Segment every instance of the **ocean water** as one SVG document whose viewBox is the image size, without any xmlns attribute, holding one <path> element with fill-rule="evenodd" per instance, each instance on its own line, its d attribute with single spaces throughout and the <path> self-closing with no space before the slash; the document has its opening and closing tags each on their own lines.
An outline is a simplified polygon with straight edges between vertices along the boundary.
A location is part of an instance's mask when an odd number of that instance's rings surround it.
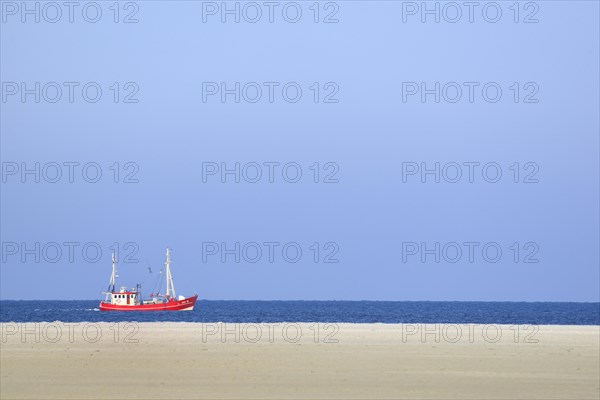
<svg viewBox="0 0 600 400">
<path fill-rule="evenodd" d="M 194 311 L 178 312 L 102 312 L 98 310 L 98 300 L 73 301 L 19 301 L 5 300 L 0 302 L 0 322 L 33 322 L 52 321 L 75 322 L 126 321 L 149 322 L 163 321 L 188 322 L 333 322 L 360 323 L 467 323 L 490 324 L 600 325 L 600 303 L 515 302 L 446 302 L 334 301 L 224 301 L 198 300 Z"/>
</svg>

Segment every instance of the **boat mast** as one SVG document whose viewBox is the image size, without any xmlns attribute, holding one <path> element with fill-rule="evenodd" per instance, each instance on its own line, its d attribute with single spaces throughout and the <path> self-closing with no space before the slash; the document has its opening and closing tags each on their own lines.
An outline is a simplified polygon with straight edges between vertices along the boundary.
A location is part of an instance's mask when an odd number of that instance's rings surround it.
<svg viewBox="0 0 600 400">
<path fill-rule="evenodd" d="M 167 283 L 166 296 L 168 298 L 172 297 L 174 298 L 176 297 L 175 290 L 174 286 L 170 269 L 170 250 L 171 249 L 167 248 L 166 253 L 166 260 L 165 264 L 166 268 L 166 279 Z"/>
<path fill-rule="evenodd" d="M 112 271 L 106 295 L 106 299 L 108 302 L 110 294 L 115 291 L 116 270 L 116 260 L 114 252 L 112 254 Z"/>
</svg>

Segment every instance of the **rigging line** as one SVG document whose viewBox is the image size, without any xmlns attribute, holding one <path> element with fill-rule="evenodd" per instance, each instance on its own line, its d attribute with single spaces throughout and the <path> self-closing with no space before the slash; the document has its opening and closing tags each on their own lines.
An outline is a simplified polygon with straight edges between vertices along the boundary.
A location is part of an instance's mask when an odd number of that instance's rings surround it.
<svg viewBox="0 0 600 400">
<path fill-rule="evenodd" d="M 163 270 L 162 268 L 159 272 L 158 276 L 157 276 L 154 284 L 153 289 L 151 293 L 154 294 L 158 293 L 159 289 L 163 286 L 164 275 L 165 275 Z"/>
</svg>

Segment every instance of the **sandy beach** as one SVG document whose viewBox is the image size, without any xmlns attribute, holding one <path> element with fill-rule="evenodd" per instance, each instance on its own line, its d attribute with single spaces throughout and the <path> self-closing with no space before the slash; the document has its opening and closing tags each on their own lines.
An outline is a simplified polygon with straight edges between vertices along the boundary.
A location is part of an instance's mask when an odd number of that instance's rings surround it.
<svg viewBox="0 0 600 400">
<path fill-rule="evenodd" d="M 1 399 L 142 398 L 210 398 L 233 399 L 278 398 L 303 399 L 343 398 L 498 399 L 598 399 L 600 395 L 600 326 L 423 325 L 417 324 L 287 324 L 111 323 L 56 323 L 3 323 L 0 359 L 0 395 Z"/>
</svg>

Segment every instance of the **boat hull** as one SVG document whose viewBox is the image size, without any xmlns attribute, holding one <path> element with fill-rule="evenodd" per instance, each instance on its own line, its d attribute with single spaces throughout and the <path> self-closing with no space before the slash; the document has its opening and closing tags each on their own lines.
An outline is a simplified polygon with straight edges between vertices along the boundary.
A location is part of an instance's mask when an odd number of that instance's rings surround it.
<svg viewBox="0 0 600 400">
<path fill-rule="evenodd" d="M 104 302 L 100 302 L 99 307 L 100 311 L 192 311 L 196 302 L 198 295 L 194 295 L 194 296 L 180 300 L 175 300 L 162 303 L 153 304 L 125 305 L 121 305 Z"/>
</svg>

